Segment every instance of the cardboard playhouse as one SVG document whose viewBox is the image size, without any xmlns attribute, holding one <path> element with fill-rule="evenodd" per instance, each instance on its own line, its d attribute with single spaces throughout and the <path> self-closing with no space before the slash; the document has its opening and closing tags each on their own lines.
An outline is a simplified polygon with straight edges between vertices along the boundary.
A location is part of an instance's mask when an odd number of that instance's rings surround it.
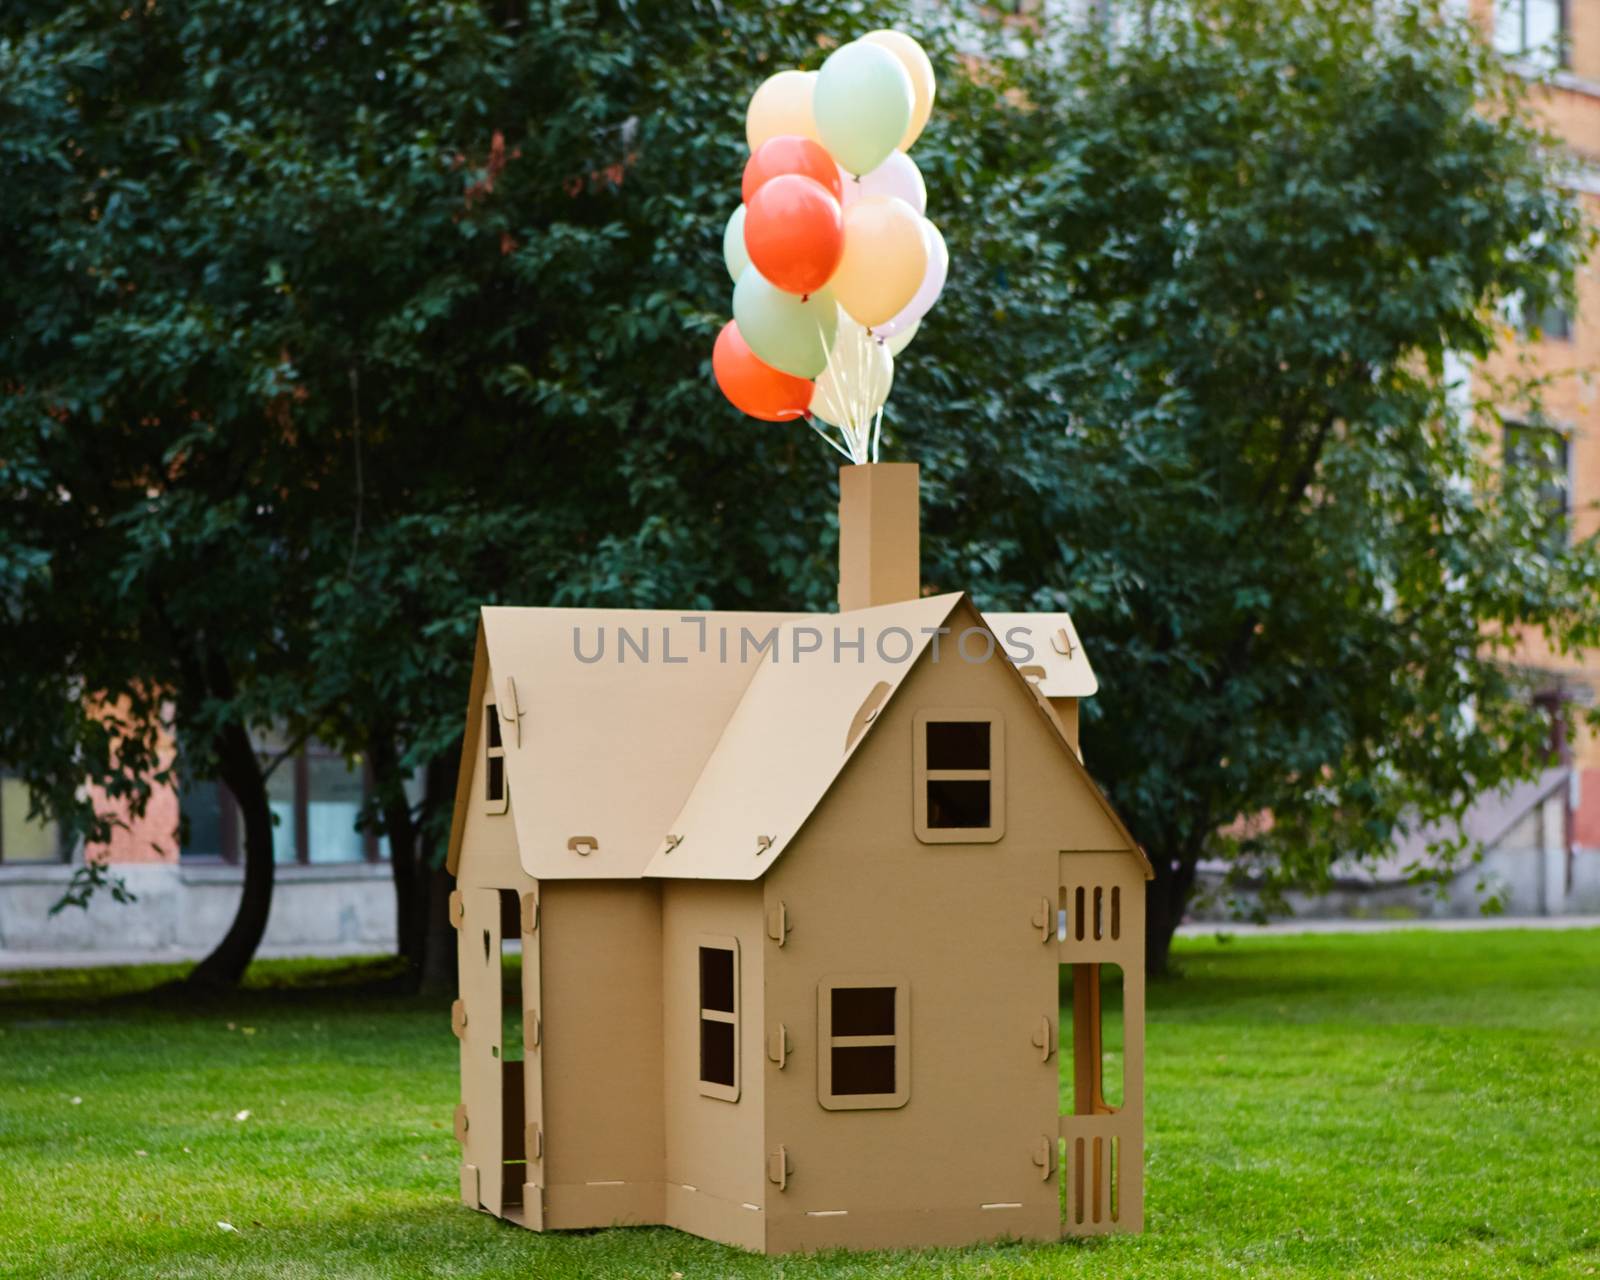
<svg viewBox="0 0 1600 1280">
<path fill-rule="evenodd" d="M 1067 614 L 980 614 L 964 594 L 921 595 L 916 466 L 874 463 L 841 469 L 839 613 L 789 614 L 518 608 L 482 610 L 449 854 L 461 985 L 451 1018 L 460 1045 L 461 1101 L 455 1119 L 463 1203 L 535 1230 L 659 1224 L 763 1252 L 961 1244 L 1003 1237 L 1040 1240 L 1142 1228 L 1144 883 L 1149 863 L 1080 763 L 1077 706 L 1096 681 Z M 1122 971 L 1122 1102 L 1111 1106 L 1102 1083 L 1101 976 L 1113 965 Z M 1072 1022 L 1057 1025 L 1068 991 Z"/>
</svg>

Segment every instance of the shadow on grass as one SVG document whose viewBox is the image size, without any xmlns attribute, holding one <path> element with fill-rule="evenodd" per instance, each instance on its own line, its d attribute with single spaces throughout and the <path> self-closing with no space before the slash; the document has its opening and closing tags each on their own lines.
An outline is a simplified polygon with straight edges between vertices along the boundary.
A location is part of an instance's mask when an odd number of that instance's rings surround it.
<svg viewBox="0 0 1600 1280">
<path fill-rule="evenodd" d="M 185 984 L 193 964 L 114 966 L 67 970 L 18 971 L 0 976 L 0 1016 L 32 1016 L 48 1011 L 82 1016 L 96 1012 L 124 1014 L 132 1010 L 173 1014 L 213 1012 L 217 1010 L 342 1008 L 358 1002 L 369 1008 L 374 1001 L 389 1007 L 431 1007 L 448 1003 L 448 993 L 417 993 L 403 961 L 394 956 L 363 958 L 273 960 L 254 963 L 238 989 L 214 991 Z"/>
</svg>

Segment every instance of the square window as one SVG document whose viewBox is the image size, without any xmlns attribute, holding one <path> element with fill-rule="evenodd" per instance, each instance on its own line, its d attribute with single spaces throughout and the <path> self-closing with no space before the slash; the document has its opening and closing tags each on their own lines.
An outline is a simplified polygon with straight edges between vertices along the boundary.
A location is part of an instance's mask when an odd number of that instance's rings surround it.
<svg viewBox="0 0 1600 1280">
<path fill-rule="evenodd" d="M 832 1085 L 834 1095 L 888 1095 L 894 1093 L 896 1076 L 896 1046 L 836 1046 L 832 1048 Z"/>
<path fill-rule="evenodd" d="M 837 1036 L 892 1036 L 895 1031 L 895 987 L 835 987 L 832 993 L 832 1035 Z"/>
<path fill-rule="evenodd" d="M 986 770 L 990 768 L 990 724 L 986 721 L 969 720 L 965 721 L 929 721 L 927 725 L 927 764 L 929 769 L 970 770 Z"/>
<path fill-rule="evenodd" d="M 991 810 L 990 805 L 991 783 L 987 781 L 972 781 L 931 779 L 927 784 L 927 825 L 931 828 L 949 829 L 986 828 L 990 826 Z"/>
</svg>

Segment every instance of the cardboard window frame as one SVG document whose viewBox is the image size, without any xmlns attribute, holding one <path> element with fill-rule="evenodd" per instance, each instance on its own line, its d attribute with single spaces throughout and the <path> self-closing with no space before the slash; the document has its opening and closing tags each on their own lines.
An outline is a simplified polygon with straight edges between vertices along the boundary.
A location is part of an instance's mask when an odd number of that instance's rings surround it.
<svg viewBox="0 0 1600 1280">
<path fill-rule="evenodd" d="M 994 843 L 1003 838 L 1005 829 L 1005 752 L 1003 715 L 996 710 L 968 708 L 928 708 L 917 711 L 913 718 L 913 824 L 916 838 L 924 844 L 969 844 Z M 989 768 L 980 770 L 929 769 L 927 739 L 930 723 L 986 722 L 990 725 Z M 947 781 L 987 781 L 989 785 L 989 824 L 982 827 L 932 827 L 928 820 L 928 782 Z"/>
<path fill-rule="evenodd" d="M 741 1032 L 742 1010 L 740 971 L 741 954 L 738 938 L 724 935 L 697 935 L 694 940 L 694 978 L 697 1014 L 694 1039 L 695 1069 L 698 1091 L 702 1096 L 732 1103 L 739 1102 L 742 1082 L 741 1059 Z M 729 1085 L 700 1079 L 702 1022 L 713 1021 L 731 1025 L 733 1030 L 733 1083 Z M 723 950 L 732 953 L 732 1012 L 706 1008 L 703 1003 L 700 953 L 702 949 Z"/>
<path fill-rule="evenodd" d="M 490 730 L 491 718 L 498 718 L 497 699 L 491 689 L 485 693 L 483 701 L 483 719 L 480 730 L 480 736 L 484 746 L 483 754 L 484 776 L 483 804 L 485 813 L 492 815 L 502 815 L 508 812 L 510 792 L 509 779 L 505 762 L 506 751 L 504 725 L 501 723 L 500 742 L 499 747 L 492 745 Z M 489 792 L 490 779 L 492 775 L 490 762 L 493 758 L 501 760 L 500 775 L 500 792 L 497 797 Z"/>
<path fill-rule="evenodd" d="M 910 1005 L 909 982 L 898 975 L 868 974 L 824 978 L 818 984 L 817 1086 L 819 1103 L 825 1109 L 833 1111 L 897 1109 L 905 1106 L 910 1097 Z M 893 1036 L 834 1036 L 832 1024 L 833 992 L 842 988 L 892 988 L 895 993 L 895 1021 Z M 881 1046 L 891 1044 L 895 1051 L 895 1090 L 890 1093 L 868 1094 L 837 1094 L 833 1093 L 832 1052 L 834 1048 Z"/>
</svg>

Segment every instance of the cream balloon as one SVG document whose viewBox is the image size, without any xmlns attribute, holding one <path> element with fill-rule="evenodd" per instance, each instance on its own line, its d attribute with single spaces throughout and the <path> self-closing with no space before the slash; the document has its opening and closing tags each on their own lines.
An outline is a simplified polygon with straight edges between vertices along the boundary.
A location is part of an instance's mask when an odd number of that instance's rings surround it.
<svg viewBox="0 0 1600 1280">
<path fill-rule="evenodd" d="M 918 331 L 920 324 L 920 320 L 914 320 L 908 326 L 891 336 L 880 340 L 891 356 L 898 357 L 910 343 Z"/>
<path fill-rule="evenodd" d="M 891 197 L 872 197 L 859 200 L 844 211 L 845 243 L 841 260 L 829 286 L 841 306 L 859 323 L 869 328 L 893 318 L 914 298 L 925 277 L 928 264 L 928 244 L 923 233 L 922 218 L 905 201 Z"/>
<path fill-rule="evenodd" d="M 820 142 L 813 114 L 813 96 L 818 73 L 786 69 L 770 77 L 758 87 L 747 108 L 746 129 L 747 144 L 752 153 L 763 143 L 773 137 L 785 135 L 798 136 Z"/>
<path fill-rule="evenodd" d="M 839 314 L 837 335 L 825 369 L 817 378 L 809 407 L 812 414 L 830 424 L 854 432 L 863 431 L 869 426 L 889 396 L 893 380 L 893 358 L 887 347 L 841 309 Z"/>
<path fill-rule="evenodd" d="M 931 62 L 918 42 L 903 33 L 893 30 L 876 30 L 862 37 L 864 41 L 875 43 L 887 49 L 898 58 L 907 71 L 913 87 L 914 103 L 910 122 L 899 144 L 900 151 L 908 151 L 920 135 L 929 120 L 936 93 L 935 78 Z"/>
<path fill-rule="evenodd" d="M 737 283 L 744 269 L 750 263 L 744 240 L 745 205 L 740 204 L 729 218 L 725 228 L 723 240 L 723 254 L 726 267 L 733 282 Z"/>
<path fill-rule="evenodd" d="M 875 334 L 887 340 L 917 322 L 932 308 L 942 293 L 947 279 L 949 263 L 948 251 L 944 240 L 936 225 L 924 217 L 920 221 L 927 251 L 927 266 L 924 278 L 911 302 L 892 318 L 873 326 Z"/>
</svg>

